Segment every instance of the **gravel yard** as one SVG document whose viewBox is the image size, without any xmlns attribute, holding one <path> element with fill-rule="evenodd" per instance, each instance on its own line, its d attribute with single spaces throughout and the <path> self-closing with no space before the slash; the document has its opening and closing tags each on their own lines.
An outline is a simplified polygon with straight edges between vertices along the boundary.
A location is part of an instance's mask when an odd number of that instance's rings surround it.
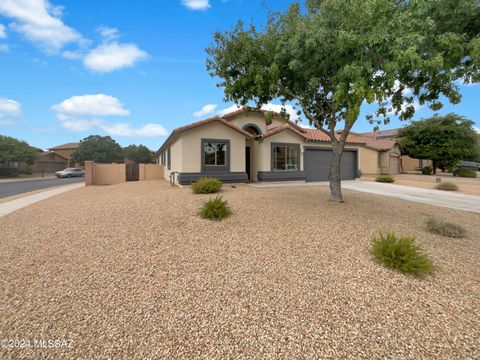
<svg viewBox="0 0 480 360">
<path fill-rule="evenodd" d="M 225 186 L 222 195 L 229 200 L 234 214 L 224 222 L 214 223 L 197 217 L 198 208 L 209 195 L 193 195 L 188 188 L 170 188 L 164 181 L 147 181 L 103 187 L 88 187 L 62 194 L 0 218 L 1 237 L 0 270 L 0 339 L 60 339 L 73 340 L 71 348 L 48 348 L 0 349 L 0 359 L 36 358 L 54 359 L 267 358 L 463 359 L 480 358 L 480 215 L 366 194 L 345 191 L 346 203 L 338 204 L 328 203 L 328 187 L 255 188 L 246 186 Z M 370 239 L 380 231 L 393 231 L 401 235 L 415 235 L 439 268 L 435 276 L 419 280 L 396 273 L 375 263 L 369 253 Z M 423 222 L 431 215 L 463 225 L 470 235 L 465 239 L 450 239 L 426 233 Z"/>
</svg>

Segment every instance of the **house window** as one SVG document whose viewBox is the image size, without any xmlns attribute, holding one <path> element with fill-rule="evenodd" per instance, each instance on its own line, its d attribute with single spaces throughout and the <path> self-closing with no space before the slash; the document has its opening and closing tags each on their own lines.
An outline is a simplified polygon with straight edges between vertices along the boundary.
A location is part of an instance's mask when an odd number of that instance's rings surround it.
<svg viewBox="0 0 480 360">
<path fill-rule="evenodd" d="M 209 142 L 211 141 L 203 143 L 203 154 L 205 162 L 205 165 L 225 166 L 227 157 L 227 142 Z"/>
<path fill-rule="evenodd" d="M 273 171 L 299 171 L 299 146 L 297 145 L 274 144 L 272 147 L 273 165 Z"/>
<path fill-rule="evenodd" d="M 229 163 L 228 157 L 229 155 L 229 140 L 218 140 L 202 139 L 202 171 L 206 172 L 211 171 L 228 171 Z"/>
</svg>

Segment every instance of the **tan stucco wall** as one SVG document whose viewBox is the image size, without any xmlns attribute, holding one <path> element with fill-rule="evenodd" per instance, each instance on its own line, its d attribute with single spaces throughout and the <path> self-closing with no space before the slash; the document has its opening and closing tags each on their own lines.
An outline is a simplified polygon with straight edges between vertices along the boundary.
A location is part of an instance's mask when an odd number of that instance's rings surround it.
<svg viewBox="0 0 480 360">
<path fill-rule="evenodd" d="M 375 175 L 380 173 L 378 165 L 379 163 L 379 152 L 375 150 L 368 148 L 360 146 L 358 147 L 359 151 L 358 158 L 359 156 L 359 167 L 362 174 L 375 174 Z"/>
<path fill-rule="evenodd" d="M 211 139 L 230 140 L 230 153 L 228 154 L 230 163 L 230 172 L 245 172 L 245 151 L 246 137 L 239 132 L 229 127 L 218 122 L 213 123 L 185 132 L 181 137 L 182 144 L 181 151 L 181 160 L 180 170 L 176 170 L 172 164 L 172 170 L 184 172 L 201 172 L 201 139 Z M 174 160 L 177 153 L 172 146 L 172 160 Z"/>
<path fill-rule="evenodd" d="M 164 176 L 163 171 L 164 167 L 162 165 L 152 164 L 139 164 L 139 181 L 148 180 L 154 180 L 163 179 Z"/>
<path fill-rule="evenodd" d="M 267 122 L 265 115 L 257 113 L 252 112 L 248 113 L 249 112 L 240 114 L 235 117 L 227 120 L 236 126 L 242 128 L 248 124 L 255 124 L 260 128 L 263 133 L 274 127 L 276 127 L 280 125 L 285 124 L 285 120 L 280 117 L 274 117 L 271 124 L 269 125 L 266 124 Z"/>
<path fill-rule="evenodd" d="M 172 168 L 168 169 L 168 149 L 165 150 L 166 155 L 165 159 L 165 163 L 163 173 L 164 179 L 169 180 L 170 174 L 173 172 L 182 172 L 183 151 L 182 146 L 183 141 L 183 137 L 179 137 L 170 145 L 171 167 Z"/>
<path fill-rule="evenodd" d="M 94 175 L 95 175 L 94 182 L 95 185 L 110 185 L 125 182 L 126 180 L 126 173 L 125 164 L 95 164 Z"/>
<path fill-rule="evenodd" d="M 300 144 L 301 149 L 300 160 L 300 170 L 304 171 L 304 147 L 331 148 L 331 145 L 327 143 L 305 142 L 303 138 L 291 131 L 284 131 L 260 141 L 257 148 L 258 160 L 258 171 L 271 171 L 271 143 L 276 142 L 294 144 Z M 379 174 L 378 163 L 378 152 L 372 149 L 360 146 L 347 145 L 344 149 L 357 149 L 359 153 L 358 155 L 359 163 L 358 165 L 361 172 L 365 174 Z"/>
</svg>

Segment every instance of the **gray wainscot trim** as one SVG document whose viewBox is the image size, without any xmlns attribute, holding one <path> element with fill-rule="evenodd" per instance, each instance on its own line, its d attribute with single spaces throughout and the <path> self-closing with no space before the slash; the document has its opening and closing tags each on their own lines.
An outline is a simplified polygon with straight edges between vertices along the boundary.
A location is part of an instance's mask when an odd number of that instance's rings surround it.
<svg viewBox="0 0 480 360">
<path fill-rule="evenodd" d="M 180 185 L 186 185 L 196 181 L 202 177 L 213 177 L 221 180 L 224 182 L 248 182 L 248 176 L 246 172 L 217 172 L 213 173 L 209 172 L 207 173 L 178 173 L 177 180 Z"/>
<path fill-rule="evenodd" d="M 257 173 L 257 177 L 258 181 L 288 181 L 301 180 L 305 180 L 305 175 L 303 171 L 272 171 L 270 172 L 260 171 Z"/>
<path fill-rule="evenodd" d="M 201 169 L 202 173 L 208 173 L 216 175 L 210 175 L 218 178 L 217 173 L 230 173 L 230 140 L 226 139 L 209 139 L 201 138 Z M 205 165 L 204 144 L 210 142 L 224 142 L 227 144 L 226 155 L 226 164 L 222 166 L 216 165 Z"/>
</svg>

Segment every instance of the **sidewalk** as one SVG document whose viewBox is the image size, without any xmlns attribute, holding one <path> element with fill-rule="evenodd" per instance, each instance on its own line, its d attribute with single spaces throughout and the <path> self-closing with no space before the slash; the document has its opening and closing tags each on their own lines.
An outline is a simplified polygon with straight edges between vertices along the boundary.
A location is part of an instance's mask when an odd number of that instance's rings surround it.
<svg viewBox="0 0 480 360">
<path fill-rule="evenodd" d="M 5 183 L 17 182 L 26 181 L 45 180 L 54 179 L 57 177 L 53 175 L 47 175 L 44 177 L 40 177 L 42 176 L 37 177 L 33 177 L 17 178 L 0 179 L 0 184 Z"/>
<path fill-rule="evenodd" d="M 25 196 L 14 200 L 3 203 L 0 203 L 0 217 L 2 217 L 17 210 L 35 203 L 54 196 L 65 192 L 86 186 L 84 183 L 76 183 L 72 184 L 60 186 L 34 194 Z"/>
</svg>

